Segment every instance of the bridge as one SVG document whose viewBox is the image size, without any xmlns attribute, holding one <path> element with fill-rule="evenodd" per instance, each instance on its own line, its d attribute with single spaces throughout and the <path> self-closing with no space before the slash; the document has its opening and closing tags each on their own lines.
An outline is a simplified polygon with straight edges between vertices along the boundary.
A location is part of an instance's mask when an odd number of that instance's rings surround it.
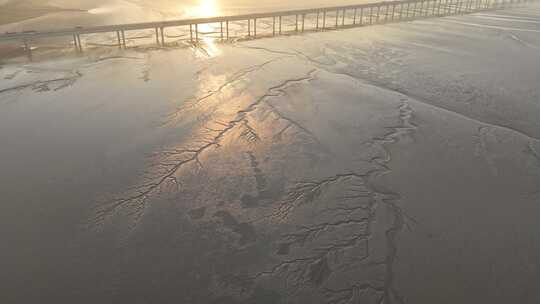
<svg viewBox="0 0 540 304">
<path fill-rule="evenodd" d="M 116 36 L 116 45 L 120 48 L 126 48 L 126 31 L 153 30 L 155 33 L 155 41 L 158 46 L 167 46 L 165 32 L 169 28 L 184 27 L 189 33 L 189 41 L 196 44 L 203 33 L 198 29 L 202 25 L 218 25 L 218 39 L 223 41 L 231 39 L 230 32 L 230 22 L 246 22 L 247 28 L 244 38 L 254 38 L 280 35 L 284 33 L 283 26 L 283 17 L 294 18 L 293 30 L 284 31 L 288 34 L 322 30 L 346 28 L 392 22 L 408 21 L 421 18 L 466 14 L 486 10 L 506 8 L 524 4 L 536 0 L 402 0 L 400 1 L 387 1 L 355 5 L 329 7 L 250 14 L 166 21 L 69 28 L 46 31 L 30 31 L 0 34 L 0 43 L 21 42 L 29 58 L 32 58 L 32 43 L 39 39 L 55 37 L 70 37 L 73 46 L 77 52 L 83 52 L 83 44 L 81 40 L 81 35 L 104 33 L 111 33 Z M 257 31 L 257 26 L 261 20 L 266 20 L 271 24 L 271 32 L 262 33 Z"/>
</svg>

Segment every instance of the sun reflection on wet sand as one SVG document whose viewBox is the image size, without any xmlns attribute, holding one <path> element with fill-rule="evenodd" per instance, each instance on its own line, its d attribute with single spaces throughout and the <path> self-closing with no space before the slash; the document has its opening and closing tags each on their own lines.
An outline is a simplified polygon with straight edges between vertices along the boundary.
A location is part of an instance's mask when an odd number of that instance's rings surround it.
<svg viewBox="0 0 540 304">
<path fill-rule="evenodd" d="M 221 54 L 221 52 L 220 48 L 216 45 L 215 38 L 209 37 L 204 37 L 202 40 L 204 44 L 206 53 L 207 53 L 209 57 L 215 57 Z"/>
<path fill-rule="evenodd" d="M 199 35 L 201 45 L 204 49 L 206 56 L 213 57 L 217 56 L 221 53 L 215 42 L 216 38 L 211 36 L 218 31 L 217 25 L 211 24 L 202 24 L 198 26 Z M 216 16 L 220 14 L 219 6 L 216 0 L 200 0 L 197 6 L 195 6 L 187 10 L 187 15 L 190 17 L 209 17 Z"/>
</svg>

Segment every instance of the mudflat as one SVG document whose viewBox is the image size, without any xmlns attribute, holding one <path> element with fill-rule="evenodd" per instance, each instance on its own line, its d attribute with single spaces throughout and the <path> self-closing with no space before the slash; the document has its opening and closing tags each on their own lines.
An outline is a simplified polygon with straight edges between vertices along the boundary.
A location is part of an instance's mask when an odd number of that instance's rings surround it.
<svg viewBox="0 0 540 304">
<path fill-rule="evenodd" d="M 87 48 L 83 55 L 66 54 L 32 62 L 3 64 L 0 70 L 0 264 L 0 303 L 166 303 L 221 304 L 284 303 L 349 304 L 356 303 L 475 304 L 540 303 L 540 236 L 537 232 L 540 209 L 540 28 L 540 5 L 525 7 L 335 31 L 226 43 L 204 40 L 189 48 Z M 128 43 L 140 43 L 140 33 L 128 33 Z M 86 37 L 110 43 L 116 37 Z"/>
</svg>

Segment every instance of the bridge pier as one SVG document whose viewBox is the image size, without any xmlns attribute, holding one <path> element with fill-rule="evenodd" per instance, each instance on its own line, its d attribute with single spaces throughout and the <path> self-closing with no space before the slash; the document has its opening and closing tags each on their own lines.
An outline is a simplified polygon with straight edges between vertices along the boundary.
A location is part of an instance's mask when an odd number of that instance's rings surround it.
<svg viewBox="0 0 540 304">
<path fill-rule="evenodd" d="M 80 37 L 80 34 L 78 34 L 76 35 L 77 39 L 79 52 L 82 53 L 83 51 L 82 45 Z"/>
<path fill-rule="evenodd" d="M 29 44 L 28 40 L 24 40 L 24 45 L 25 51 L 27 55 L 27 59 L 28 57 L 29 61 L 32 61 L 33 57 L 32 59 L 32 53 L 31 46 Z"/>
<path fill-rule="evenodd" d="M 224 39 L 224 34 L 223 23 L 221 20 L 220 25 L 220 36 L 222 42 Z"/>
<path fill-rule="evenodd" d="M 121 30 L 122 43 L 125 50 L 127 48 L 126 44 L 125 31 L 123 30 Z"/>
<path fill-rule="evenodd" d="M 78 52 L 78 43 L 77 39 L 76 34 L 73 34 L 73 40 L 74 46 L 76 51 Z"/>
<path fill-rule="evenodd" d="M 443 3 L 443 0 L 439 0 L 439 5 L 438 10 L 437 12 L 438 16 L 444 16 L 445 12 L 445 10 L 446 6 L 445 8 L 446 3 Z"/>
<path fill-rule="evenodd" d="M 117 45 L 120 50 L 122 47 L 120 35 L 120 32 L 118 31 L 116 32 L 117 36 Z"/>
</svg>

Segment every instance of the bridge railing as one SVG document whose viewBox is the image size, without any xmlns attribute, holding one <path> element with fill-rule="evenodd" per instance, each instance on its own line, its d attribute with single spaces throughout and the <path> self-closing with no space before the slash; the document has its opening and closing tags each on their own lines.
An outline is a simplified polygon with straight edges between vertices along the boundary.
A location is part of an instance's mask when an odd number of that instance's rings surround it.
<svg viewBox="0 0 540 304">
<path fill-rule="evenodd" d="M 150 30 L 155 31 L 156 44 L 160 46 L 166 46 L 166 40 L 165 29 L 179 27 L 189 27 L 189 41 L 195 43 L 199 41 L 199 34 L 205 34 L 198 30 L 200 25 L 219 24 L 217 32 L 220 40 L 231 40 L 230 29 L 230 24 L 234 22 L 247 22 L 246 38 L 258 38 L 257 27 L 258 21 L 264 19 L 272 19 L 271 26 L 271 33 L 263 36 L 272 36 L 283 34 L 283 18 L 294 18 L 294 29 L 285 32 L 290 33 L 331 29 L 369 25 L 390 22 L 408 21 L 421 18 L 465 14 L 484 10 L 504 8 L 519 5 L 536 0 L 402 0 L 400 1 L 387 1 L 355 5 L 314 8 L 310 9 L 294 10 L 204 18 L 113 25 L 69 28 L 46 31 L 30 31 L 0 34 L 0 43 L 17 41 L 22 43 L 27 54 L 31 59 L 32 53 L 31 44 L 39 39 L 57 37 L 71 37 L 74 48 L 79 52 L 83 51 L 81 35 L 108 33 L 116 34 L 116 45 L 121 48 L 127 48 L 125 31 Z M 308 20 L 311 27 L 305 27 Z"/>
</svg>

